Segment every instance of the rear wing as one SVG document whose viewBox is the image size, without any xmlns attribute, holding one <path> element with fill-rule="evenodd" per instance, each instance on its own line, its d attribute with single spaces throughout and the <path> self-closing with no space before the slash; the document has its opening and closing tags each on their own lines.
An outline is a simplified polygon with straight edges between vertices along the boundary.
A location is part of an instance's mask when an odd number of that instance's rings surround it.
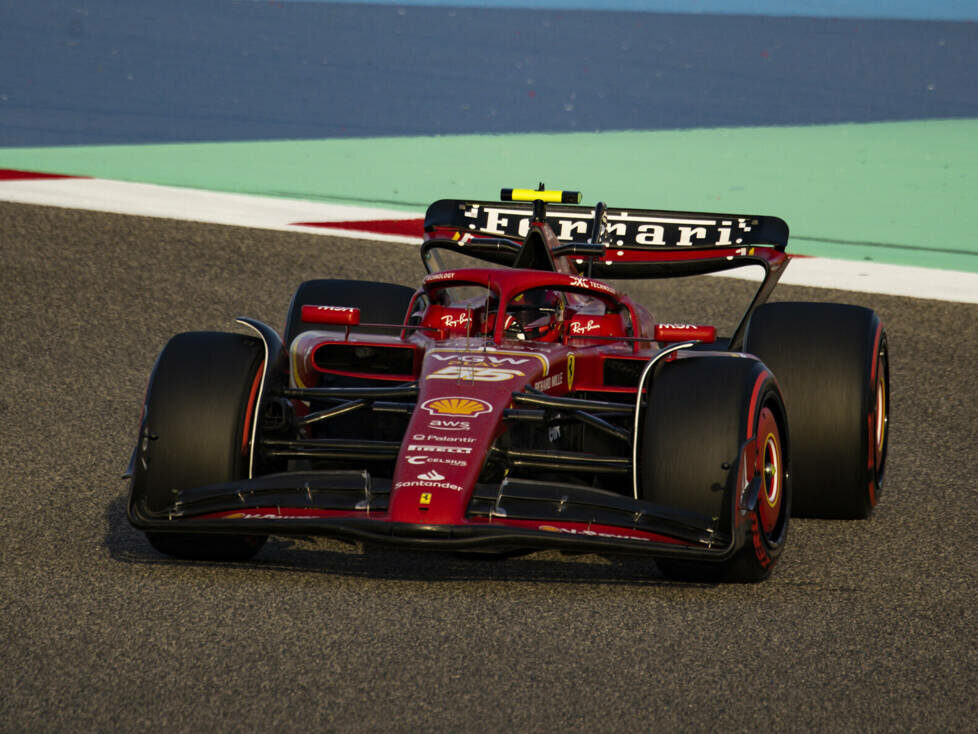
<svg viewBox="0 0 978 734">
<path fill-rule="evenodd" d="M 711 249 L 721 247 L 771 246 L 783 252 L 787 244 L 789 231 L 786 223 L 780 218 L 768 216 L 615 208 L 607 207 L 607 246 L 653 251 L 676 248 L 691 249 Z M 498 202 L 443 199 L 433 203 L 427 209 L 424 226 L 426 233 L 434 234 L 440 229 L 485 236 L 510 238 L 521 241 L 527 236 L 534 213 L 534 204 L 526 202 Z M 552 203 L 546 206 L 546 221 L 561 242 L 592 242 L 594 235 L 595 207 Z"/>
<path fill-rule="evenodd" d="M 789 259 L 785 252 L 790 229 L 784 220 L 770 216 L 636 209 L 606 207 L 602 202 L 592 207 L 566 203 L 580 198 L 578 192 L 556 192 L 503 189 L 503 201 L 438 200 L 429 206 L 425 215 L 423 258 L 431 247 L 455 247 L 477 257 L 511 266 L 533 226 L 547 224 L 561 244 L 551 248 L 553 258 L 566 257 L 577 271 L 599 278 L 662 278 L 718 272 L 748 265 L 761 265 L 766 275 L 730 342 L 733 348 L 741 344 L 750 313 L 769 296 Z"/>
</svg>

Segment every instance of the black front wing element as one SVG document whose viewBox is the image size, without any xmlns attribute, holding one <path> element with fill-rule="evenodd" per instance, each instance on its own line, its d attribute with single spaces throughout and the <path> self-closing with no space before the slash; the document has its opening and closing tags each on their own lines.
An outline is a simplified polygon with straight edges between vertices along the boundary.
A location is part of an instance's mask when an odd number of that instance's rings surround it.
<svg viewBox="0 0 978 734">
<path fill-rule="evenodd" d="M 283 473 L 183 490 L 169 510 L 155 514 L 132 502 L 128 508 L 131 524 L 144 531 L 165 532 L 297 535 L 319 535 L 353 541 L 419 549 L 446 550 L 517 548 L 619 553 L 715 561 L 727 560 L 742 546 L 747 534 L 717 528 L 714 518 L 670 509 L 602 490 L 577 485 L 516 479 L 496 485 L 477 485 L 467 514 L 476 523 L 461 525 L 432 525 L 401 523 L 376 518 L 387 510 L 390 493 L 389 480 L 373 481 L 366 471 L 314 471 Z M 363 512 L 359 517 L 294 517 L 281 510 L 304 509 Z M 641 539 L 630 530 L 666 535 L 689 545 Z M 202 518 L 201 515 L 240 511 L 241 518 Z M 518 527 L 502 524 L 511 520 L 539 522 L 538 527 Z M 591 524 L 606 528 L 601 532 L 589 530 Z"/>
</svg>

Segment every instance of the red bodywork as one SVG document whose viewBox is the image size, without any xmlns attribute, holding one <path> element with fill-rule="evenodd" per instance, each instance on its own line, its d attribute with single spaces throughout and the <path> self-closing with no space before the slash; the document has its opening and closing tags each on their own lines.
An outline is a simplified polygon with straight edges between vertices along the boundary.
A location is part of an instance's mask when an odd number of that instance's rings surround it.
<svg viewBox="0 0 978 734">
<path fill-rule="evenodd" d="M 277 349 L 287 353 L 288 395 L 296 416 L 315 415 L 318 390 L 338 379 L 384 388 L 412 385 L 414 405 L 398 419 L 406 422 L 396 455 L 369 465 L 393 467 L 388 477 L 365 476 L 364 499 L 346 509 L 255 501 L 205 512 L 171 513 L 166 521 L 141 520 L 141 526 L 171 530 L 167 523 L 227 532 L 227 522 L 255 532 L 308 532 L 411 545 L 545 547 L 609 549 L 666 554 L 677 548 L 712 556 L 730 556 L 740 541 L 731 531 L 718 549 L 711 527 L 695 531 L 695 524 L 664 511 L 658 524 L 639 521 L 655 513 L 638 499 L 636 448 L 638 420 L 627 417 L 609 428 L 591 415 L 617 452 L 606 463 L 586 453 L 576 458 L 559 449 L 560 426 L 549 428 L 553 447 L 516 447 L 520 422 L 539 420 L 544 411 L 587 412 L 586 399 L 602 410 L 637 413 L 645 368 L 659 359 L 683 358 L 682 346 L 715 341 L 713 326 L 655 323 L 648 310 L 589 273 L 661 276 L 666 269 L 693 274 L 748 264 L 763 265 L 767 274 L 754 305 L 766 297 L 787 261 L 784 248 L 788 230 L 779 219 L 555 206 L 544 218 L 536 207 L 482 202 L 441 201 L 429 208 L 423 252 L 429 271 L 401 322 L 381 333 L 361 321 L 360 310 L 341 303 L 303 304 L 300 314 L 307 327 L 289 345 L 274 345 L 275 335 L 260 329 L 273 366 Z M 566 472 L 579 459 L 598 487 L 512 477 L 522 467 L 547 467 L 548 456 Z M 428 255 L 439 250 L 485 252 L 505 267 L 439 269 Z M 532 517 L 510 517 L 500 501 L 511 484 L 527 502 L 550 496 L 556 508 Z M 607 504 L 618 515 L 563 515 L 564 502 Z M 744 446 L 744 480 L 757 482 L 753 446 Z M 311 420 L 300 429 L 300 440 L 325 442 Z M 268 391 L 278 377 L 271 366 L 263 375 Z M 724 348 L 735 349 L 743 335 L 743 324 Z M 240 491 L 268 478 L 254 476 L 235 487 Z M 371 499 L 380 487 L 387 491 L 386 503 Z M 398 414 L 395 400 L 378 408 Z M 265 406 L 248 405 L 249 417 Z M 761 231 L 775 231 L 766 244 Z"/>
<path fill-rule="evenodd" d="M 712 340 L 712 328 L 654 324 L 648 311 L 608 285 L 584 276 L 553 272 L 473 268 L 434 273 L 426 277 L 406 319 L 413 326 L 389 337 L 322 330 L 303 331 L 290 347 L 294 386 L 312 388 L 323 374 L 398 382 L 418 380 L 417 408 L 411 417 L 394 468 L 388 510 L 369 514 L 370 519 L 381 522 L 455 526 L 492 524 L 572 535 L 676 543 L 683 542 L 660 534 L 597 525 L 511 520 L 502 517 L 470 518 L 466 512 L 491 447 L 506 429 L 503 417 L 512 404 L 514 395 L 527 387 L 551 395 L 606 389 L 601 379 L 603 360 L 614 357 L 646 360 L 658 350 L 652 333 L 658 329 L 663 340 L 674 341 L 678 334 Z M 507 320 L 497 315 L 526 291 L 544 288 L 564 293 L 567 301 L 546 335 L 530 340 L 506 334 Z M 411 373 L 378 375 L 317 365 L 316 353 L 337 345 L 410 351 Z M 303 321 L 342 326 L 359 325 L 358 310 L 325 305 L 303 307 Z M 443 305 L 440 301 L 450 289 L 481 286 L 494 295 L 495 311 L 477 300 Z M 342 513 L 309 509 L 288 511 L 289 517 L 366 516 L 366 512 Z M 216 513 L 213 517 L 272 517 L 275 508 L 255 508 L 247 512 Z"/>
</svg>

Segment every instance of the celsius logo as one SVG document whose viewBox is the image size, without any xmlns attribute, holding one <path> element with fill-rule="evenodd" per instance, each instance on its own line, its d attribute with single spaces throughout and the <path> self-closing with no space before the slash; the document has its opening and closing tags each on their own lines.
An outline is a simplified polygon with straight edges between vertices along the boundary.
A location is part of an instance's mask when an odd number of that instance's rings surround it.
<svg viewBox="0 0 978 734">
<path fill-rule="evenodd" d="M 462 467 L 467 466 L 467 461 L 463 460 L 438 457 L 420 456 L 410 456 L 406 458 L 406 463 L 413 465 L 421 465 L 427 463 L 436 463 Z"/>
<path fill-rule="evenodd" d="M 445 479 L 445 476 L 434 470 L 418 475 L 417 478 L 421 480 L 437 482 Z"/>
</svg>

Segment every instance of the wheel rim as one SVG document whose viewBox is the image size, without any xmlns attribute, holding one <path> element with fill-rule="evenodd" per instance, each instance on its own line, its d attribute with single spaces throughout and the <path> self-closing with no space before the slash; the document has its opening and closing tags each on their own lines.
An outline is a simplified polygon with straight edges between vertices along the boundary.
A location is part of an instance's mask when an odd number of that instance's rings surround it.
<svg viewBox="0 0 978 734">
<path fill-rule="evenodd" d="M 760 413 L 758 424 L 759 449 L 757 463 L 757 471 L 761 479 L 761 487 L 758 502 L 760 519 L 764 533 L 769 536 L 775 531 L 781 518 L 784 489 L 784 467 L 779 430 L 776 419 L 770 409 L 765 406 Z"/>
</svg>

